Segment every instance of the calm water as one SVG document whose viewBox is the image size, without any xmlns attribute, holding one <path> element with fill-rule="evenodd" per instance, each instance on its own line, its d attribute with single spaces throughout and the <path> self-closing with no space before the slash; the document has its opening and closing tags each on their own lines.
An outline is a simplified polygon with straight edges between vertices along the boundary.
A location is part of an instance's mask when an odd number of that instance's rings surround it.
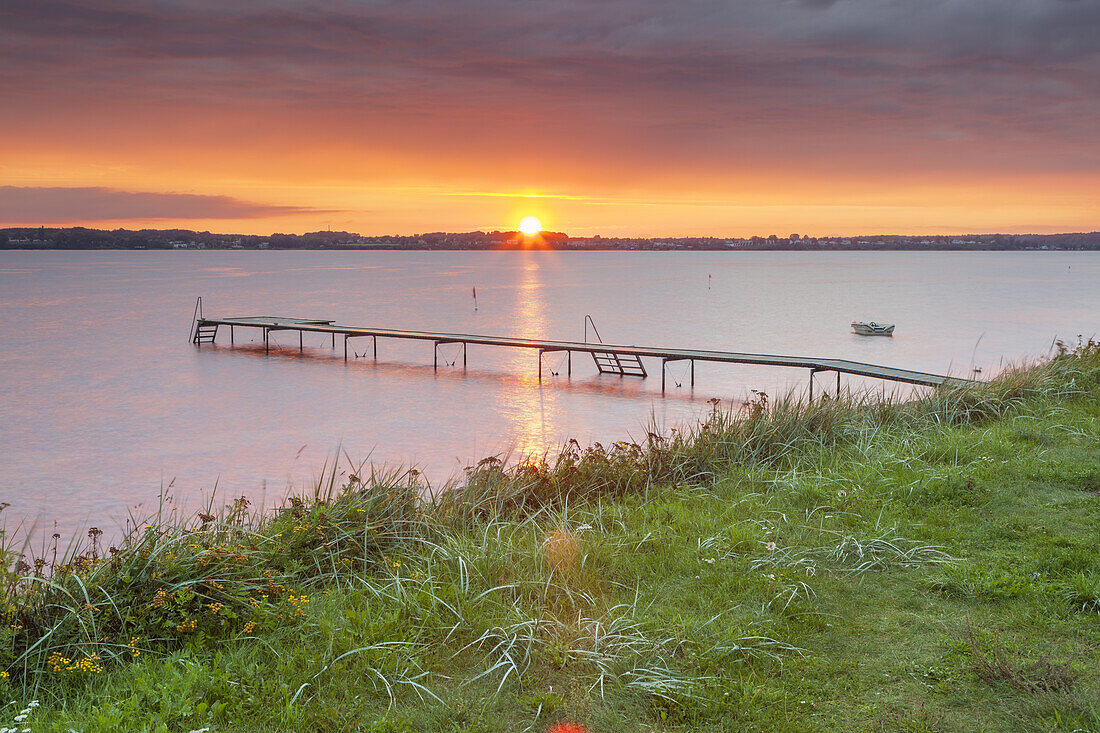
<svg viewBox="0 0 1100 733">
<path fill-rule="evenodd" d="M 1053 339 L 1095 334 L 1100 322 L 1100 253 L 737 253 L 137 252 L 0 253 L 0 431 L 0 495 L 9 529 L 23 519 L 71 531 L 87 522 L 108 528 L 132 507 L 153 508 L 161 487 L 173 482 L 176 495 L 194 504 L 217 484 L 220 497 L 246 494 L 271 505 L 291 487 L 307 486 L 338 453 L 387 465 L 417 465 L 439 482 L 492 452 L 540 451 L 569 437 L 603 442 L 641 435 L 650 419 L 671 427 L 707 411 L 709 397 L 740 401 L 751 387 L 771 392 L 806 387 L 807 371 L 699 364 L 694 392 L 686 383 L 687 364 L 670 364 L 669 392 L 662 399 L 658 364 L 648 380 L 598 375 L 590 360 L 575 355 L 572 380 L 566 380 L 563 355 L 547 355 L 545 384 L 537 384 L 537 353 L 473 346 L 463 373 L 459 346 L 441 346 L 441 357 L 460 364 L 433 371 L 431 343 L 379 341 L 379 360 L 353 357 L 347 365 L 325 336 L 307 334 L 305 354 L 299 354 L 296 333 L 274 334 L 283 347 L 265 356 L 256 334 L 239 330 L 235 349 L 224 332 L 217 346 L 196 348 L 187 342 L 195 296 L 204 295 L 207 315 L 290 315 L 330 318 L 347 324 L 580 340 L 585 313 L 591 313 L 608 342 L 840 357 L 964 376 L 976 365 L 990 376 L 1005 362 L 1045 354 Z M 893 339 L 852 336 L 848 324 L 852 319 L 893 321 L 899 325 Z M 473 309 L 471 288 L 477 286 L 479 311 Z M 369 349 L 364 338 L 349 348 Z M 818 383 L 832 389 L 831 374 Z"/>
</svg>

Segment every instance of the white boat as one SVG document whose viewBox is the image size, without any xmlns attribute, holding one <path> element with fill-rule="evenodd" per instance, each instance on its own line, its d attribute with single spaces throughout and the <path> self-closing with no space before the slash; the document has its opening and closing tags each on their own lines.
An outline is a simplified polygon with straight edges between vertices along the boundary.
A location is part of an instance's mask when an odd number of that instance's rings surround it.
<svg viewBox="0 0 1100 733">
<path fill-rule="evenodd" d="M 892 336 L 896 324 L 884 324 L 871 321 L 873 322 L 852 322 L 851 326 L 856 334 L 872 336 L 872 335 L 885 336 Z"/>
</svg>

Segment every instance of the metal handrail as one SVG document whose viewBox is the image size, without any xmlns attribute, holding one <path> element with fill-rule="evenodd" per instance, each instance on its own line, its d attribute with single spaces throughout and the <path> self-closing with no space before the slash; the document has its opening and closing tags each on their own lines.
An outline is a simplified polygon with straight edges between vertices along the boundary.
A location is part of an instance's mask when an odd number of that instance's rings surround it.
<svg viewBox="0 0 1100 733">
<path fill-rule="evenodd" d="M 192 324 L 189 334 L 190 339 L 194 339 L 194 337 L 197 321 L 203 318 L 202 303 L 202 296 L 198 296 L 194 310 Z"/>
<path fill-rule="evenodd" d="M 584 323 L 585 327 L 584 338 L 585 343 L 588 343 L 588 325 L 591 324 L 594 333 L 599 343 L 604 343 L 590 314 L 586 314 Z"/>
</svg>

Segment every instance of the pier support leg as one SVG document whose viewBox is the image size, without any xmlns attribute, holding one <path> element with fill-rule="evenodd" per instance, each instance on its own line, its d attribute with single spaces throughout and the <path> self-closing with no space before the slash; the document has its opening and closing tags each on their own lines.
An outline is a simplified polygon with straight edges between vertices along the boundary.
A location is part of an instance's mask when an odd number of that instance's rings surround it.
<svg viewBox="0 0 1100 733">
<path fill-rule="evenodd" d="M 836 396 L 838 399 L 840 395 L 841 381 L 841 372 L 838 370 L 836 373 Z"/>
<path fill-rule="evenodd" d="M 434 342 L 433 355 L 433 367 L 437 372 L 438 368 L 438 342 Z"/>
<path fill-rule="evenodd" d="M 332 342 L 332 344 L 331 348 L 335 350 L 335 338 L 336 334 L 332 332 L 331 336 Z"/>
<path fill-rule="evenodd" d="M 304 333 L 303 331 L 299 331 L 300 352 L 302 352 L 304 348 Z"/>
<path fill-rule="evenodd" d="M 690 364 L 690 383 L 691 387 L 695 387 L 695 361 L 691 359 Z"/>
<path fill-rule="evenodd" d="M 463 350 L 463 365 L 464 371 L 467 367 L 467 346 L 466 342 L 462 342 Z"/>
<path fill-rule="evenodd" d="M 348 357 L 348 353 L 347 346 L 348 338 L 347 334 L 344 334 L 344 344 L 343 342 L 344 350 L 344 360 L 346 364 Z"/>
<path fill-rule="evenodd" d="M 234 330 L 235 328 L 232 324 L 230 327 L 231 341 L 231 345 L 234 345 L 235 341 L 235 335 Z"/>
<path fill-rule="evenodd" d="M 539 352 L 538 367 L 538 380 L 541 385 L 542 379 L 542 370 L 543 352 L 540 348 Z"/>
<path fill-rule="evenodd" d="M 661 387 L 662 395 L 665 394 L 666 378 L 666 370 L 667 360 L 664 358 L 662 358 L 662 376 Z"/>
<path fill-rule="evenodd" d="M 571 379 L 571 351 L 567 351 L 567 376 Z"/>
<path fill-rule="evenodd" d="M 376 362 L 377 360 L 377 337 L 372 335 L 373 351 L 373 357 Z"/>
<path fill-rule="evenodd" d="M 269 329 L 264 328 L 264 334 L 265 354 L 269 352 Z"/>
<path fill-rule="evenodd" d="M 814 375 L 816 370 L 812 369 L 810 370 L 809 385 L 809 403 L 813 403 L 813 397 Z"/>
</svg>

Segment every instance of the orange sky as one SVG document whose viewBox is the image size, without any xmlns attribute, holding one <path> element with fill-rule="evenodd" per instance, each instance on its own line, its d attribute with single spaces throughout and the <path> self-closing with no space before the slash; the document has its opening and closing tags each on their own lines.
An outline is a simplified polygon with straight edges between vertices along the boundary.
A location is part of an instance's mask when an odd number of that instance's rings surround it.
<svg viewBox="0 0 1100 733">
<path fill-rule="evenodd" d="M 0 118 L 0 225 L 191 228 L 243 233 L 298 232 L 328 228 L 371 234 L 510 229 L 526 214 L 538 215 L 546 227 L 578 235 L 630 236 L 1090 231 L 1100 228 L 1100 50 L 1100 12 L 1091 5 L 1058 0 L 887 6 L 871 0 L 743 0 L 685 5 L 644 0 L 437 3 L 340 0 L 319 6 L 291 0 L 226 4 L 202 0 L 172 2 L 12 0 L 0 7 L 0 97 L 9 102 Z"/>
</svg>

